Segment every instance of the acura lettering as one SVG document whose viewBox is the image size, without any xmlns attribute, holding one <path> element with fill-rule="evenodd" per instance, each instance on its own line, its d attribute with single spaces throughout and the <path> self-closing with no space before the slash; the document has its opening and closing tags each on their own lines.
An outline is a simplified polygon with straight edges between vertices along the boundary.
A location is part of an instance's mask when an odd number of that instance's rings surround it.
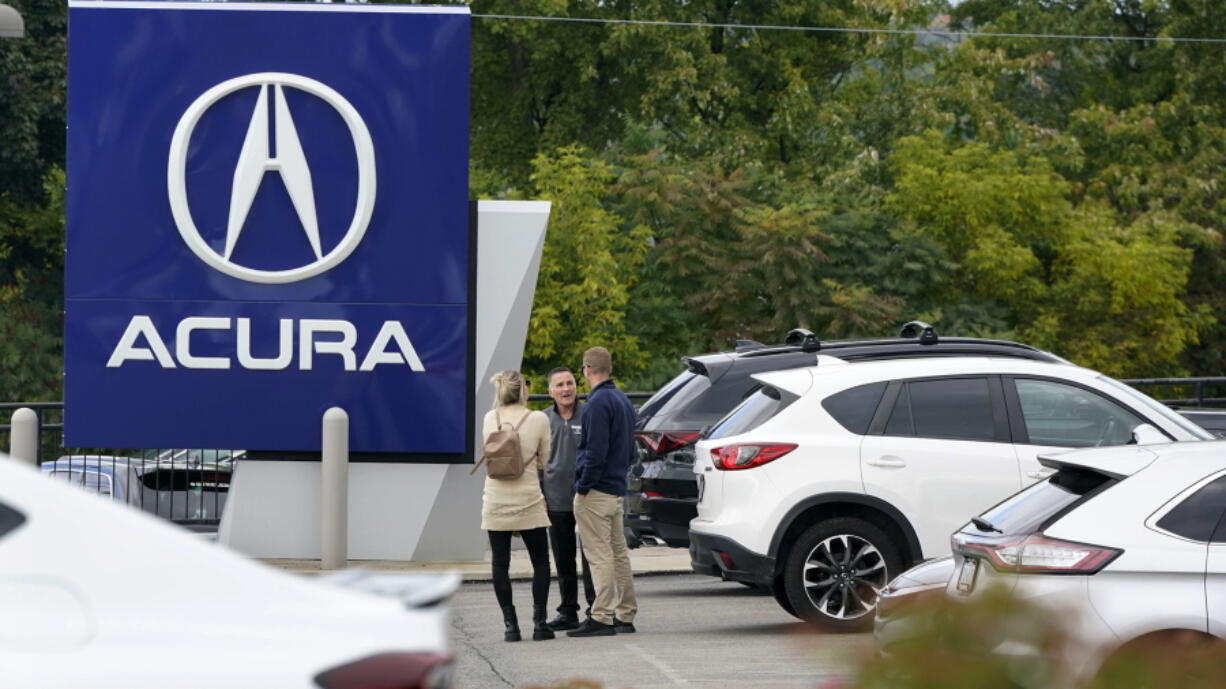
<svg viewBox="0 0 1226 689">
<path fill-rule="evenodd" d="M 177 324 L 170 347 L 148 315 L 135 315 L 130 320 L 106 364 L 106 368 L 120 368 L 128 362 L 153 361 L 163 368 L 210 369 L 231 369 L 235 360 L 228 356 L 204 356 L 193 353 L 193 334 L 202 331 L 233 331 L 235 356 L 239 368 L 271 371 L 289 369 L 296 353 L 298 370 L 313 370 L 317 355 L 339 356 L 345 371 L 372 371 L 379 365 L 406 365 L 412 372 L 425 372 L 424 367 L 401 322 L 392 320 L 385 321 L 358 361 L 358 332 L 353 323 L 337 319 L 278 319 L 278 344 L 275 350 L 260 348 L 261 352 L 276 352 L 276 356 L 257 356 L 253 354 L 251 318 L 187 317 Z"/>
</svg>

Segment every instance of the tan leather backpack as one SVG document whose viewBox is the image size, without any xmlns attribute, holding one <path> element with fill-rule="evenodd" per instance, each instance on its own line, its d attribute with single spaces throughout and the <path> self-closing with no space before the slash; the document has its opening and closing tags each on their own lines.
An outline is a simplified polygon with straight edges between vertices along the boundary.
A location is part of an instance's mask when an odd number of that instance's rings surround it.
<svg viewBox="0 0 1226 689">
<path fill-rule="evenodd" d="M 518 431 L 520 427 L 532 412 L 528 411 L 513 427 L 503 429 L 505 423 L 501 422 L 500 415 L 496 412 L 497 429 L 485 441 L 483 447 L 483 456 L 470 472 L 470 476 L 484 463 L 490 478 L 504 480 L 518 479 L 523 473 L 526 465 L 522 456 L 521 443 Z"/>
</svg>

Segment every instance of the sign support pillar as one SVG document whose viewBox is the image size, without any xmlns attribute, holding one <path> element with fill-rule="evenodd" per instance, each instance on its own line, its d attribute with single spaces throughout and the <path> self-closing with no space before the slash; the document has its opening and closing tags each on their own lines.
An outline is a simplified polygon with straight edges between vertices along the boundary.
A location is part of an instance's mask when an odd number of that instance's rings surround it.
<svg viewBox="0 0 1226 689">
<path fill-rule="evenodd" d="M 348 557 L 353 560 L 443 561 L 480 561 L 488 548 L 488 540 L 480 527 L 483 481 L 468 474 L 476 457 L 468 456 L 463 464 L 418 464 L 354 461 L 347 474 L 354 500 L 348 513 Z M 486 381 L 497 371 L 521 368 L 550 209 L 547 201 L 478 201 L 476 207 L 477 252 L 474 374 L 467 394 L 473 396 L 477 413 L 472 447 L 479 450 L 482 441 L 480 419 L 493 404 L 493 388 Z M 321 464 L 306 455 L 299 461 L 284 459 L 254 459 L 249 456 L 237 463 L 218 533 L 218 543 L 256 558 L 320 559 Z M 360 413 L 337 399 L 326 402 L 345 406 L 353 423 L 352 432 L 356 438 Z"/>
</svg>

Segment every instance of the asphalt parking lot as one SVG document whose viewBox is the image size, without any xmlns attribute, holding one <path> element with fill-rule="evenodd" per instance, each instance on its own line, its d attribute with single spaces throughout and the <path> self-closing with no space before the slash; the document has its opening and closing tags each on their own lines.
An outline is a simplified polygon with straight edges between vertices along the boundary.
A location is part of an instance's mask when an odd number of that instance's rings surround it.
<svg viewBox="0 0 1226 689">
<path fill-rule="evenodd" d="M 661 689 L 667 687 L 766 689 L 803 687 L 814 689 L 832 679 L 848 676 L 858 655 L 871 652 L 875 645 L 870 635 L 830 635 L 815 633 L 780 609 L 768 593 L 698 575 L 655 575 L 635 578 L 640 610 L 635 634 L 573 640 L 562 634 L 552 641 L 531 642 L 531 596 L 528 582 L 515 582 L 515 599 L 525 640 L 516 644 L 502 641 L 502 618 L 489 582 L 466 583 L 451 601 L 451 645 L 457 657 L 456 686 L 460 689 L 495 689 L 552 684 L 571 677 L 598 681 L 607 689 Z M 551 591 L 551 618 L 558 600 L 556 585 Z"/>
</svg>

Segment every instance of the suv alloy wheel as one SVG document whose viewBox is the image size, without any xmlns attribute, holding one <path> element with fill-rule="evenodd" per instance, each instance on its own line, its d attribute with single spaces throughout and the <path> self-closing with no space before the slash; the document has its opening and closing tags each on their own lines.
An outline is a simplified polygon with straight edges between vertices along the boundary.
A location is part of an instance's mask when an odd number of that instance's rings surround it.
<svg viewBox="0 0 1226 689">
<path fill-rule="evenodd" d="M 877 526 L 858 518 L 836 518 L 820 522 L 808 528 L 792 546 L 784 574 L 785 593 L 792 608 L 801 618 L 822 629 L 834 632 L 863 631 L 871 626 L 879 590 L 904 569 L 897 545 Z"/>
</svg>

